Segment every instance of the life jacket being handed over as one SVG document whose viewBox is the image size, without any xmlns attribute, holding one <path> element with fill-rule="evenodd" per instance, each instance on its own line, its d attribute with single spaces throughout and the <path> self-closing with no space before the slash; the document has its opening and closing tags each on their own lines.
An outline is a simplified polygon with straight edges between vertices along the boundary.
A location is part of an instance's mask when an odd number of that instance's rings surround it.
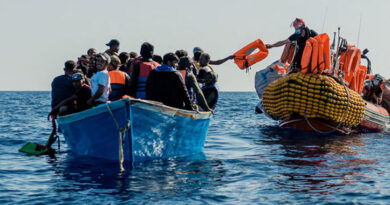
<svg viewBox="0 0 390 205">
<path fill-rule="evenodd" d="M 109 100 L 112 101 L 121 99 L 122 97 L 125 93 L 126 75 L 124 72 L 117 70 L 112 70 L 114 71 L 109 71 L 109 73 L 111 88 L 112 90 L 110 95 L 109 96 Z"/>
<path fill-rule="evenodd" d="M 188 71 L 186 70 L 178 70 L 178 71 L 181 75 L 184 81 L 184 85 L 185 84 L 190 97 L 190 102 L 196 102 L 196 97 L 195 95 L 192 87 L 190 87 L 188 80 Z"/>
<path fill-rule="evenodd" d="M 217 103 L 219 98 L 219 93 L 218 89 L 215 84 L 212 85 L 204 86 L 201 88 L 206 99 L 207 100 L 209 95 L 214 92 L 216 93 L 216 95 L 214 99 L 213 99 L 209 102 L 207 102 L 209 106 L 211 109 L 215 109 Z"/>
<path fill-rule="evenodd" d="M 139 63 L 139 74 L 137 84 L 136 98 L 145 99 L 146 99 L 146 85 L 147 79 L 151 70 L 152 70 L 159 66 L 159 64 L 158 63 L 153 61 L 149 62 L 145 62 L 141 61 Z"/>
<path fill-rule="evenodd" d="M 293 61 L 295 53 L 296 47 L 295 43 L 292 43 L 290 42 L 285 45 L 280 61 L 280 62 L 284 64 L 286 63 L 291 64 Z"/>
<path fill-rule="evenodd" d="M 245 69 L 264 59 L 268 56 L 268 50 L 262 41 L 263 40 L 258 39 L 244 47 L 238 51 L 234 53 L 234 61 L 240 69 Z M 260 49 L 257 53 L 253 53 L 256 49 Z"/>
</svg>

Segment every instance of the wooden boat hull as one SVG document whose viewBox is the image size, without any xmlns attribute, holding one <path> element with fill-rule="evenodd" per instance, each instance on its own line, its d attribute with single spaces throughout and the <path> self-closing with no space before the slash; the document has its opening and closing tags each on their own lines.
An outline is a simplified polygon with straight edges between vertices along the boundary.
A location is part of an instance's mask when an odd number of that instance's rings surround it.
<svg viewBox="0 0 390 205">
<path fill-rule="evenodd" d="M 142 100 L 134 100 L 124 99 L 99 106 L 82 112 L 60 117 L 57 120 L 60 128 L 71 151 L 77 155 L 95 157 L 110 160 L 119 160 L 119 152 L 122 147 L 123 151 L 123 157 L 125 161 L 142 161 L 156 159 L 165 159 L 169 158 L 189 155 L 202 152 L 210 120 L 212 114 L 208 112 L 198 113 L 191 111 L 182 110 L 170 107 L 157 102 Z M 123 132 L 122 141 L 119 140 L 119 131 L 116 125 L 115 120 L 120 128 L 129 128 Z M 130 121 L 130 127 L 126 126 Z M 109 110 L 113 111 L 111 115 Z"/>
</svg>

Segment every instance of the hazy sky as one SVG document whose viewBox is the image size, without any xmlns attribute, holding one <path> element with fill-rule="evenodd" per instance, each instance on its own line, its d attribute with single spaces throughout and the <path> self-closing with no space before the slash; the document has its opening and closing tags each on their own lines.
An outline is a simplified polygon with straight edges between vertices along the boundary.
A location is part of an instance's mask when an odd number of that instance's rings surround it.
<svg viewBox="0 0 390 205">
<path fill-rule="evenodd" d="M 230 0 L 201 0 L 195 1 L 175 0 L 133 1 L 65 0 L 61 1 L 51 0 L 0 0 L 0 43 L 0 56 L 1 61 L 0 90 L 49 90 L 52 78 L 63 73 L 63 65 L 65 61 L 71 59 L 75 60 L 89 48 L 93 47 L 103 52 L 106 48 L 105 43 L 114 38 L 119 39 L 121 43 L 120 51 L 139 51 L 141 43 L 147 41 L 155 45 L 155 53 L 161 55 L 179 49 L 185 49 L 192 55 L 192 48 L 197 45 L 210 54 L 212 59 L 219 59 L 230 55 L 247 44 L 260 37 L 265 43 L 273 43 L 279 40 L 284 40 L 294 32 L 289 26 L 296 16 L 303 18 L 308 26 L 319 33 L 326 32 L 333 38 L 333 33 L 340 25 L 342 36 L 346 37 L 351 44 L 357 44 L 360 16 L 362 17 L 359 48 L 369 48 L 374 72 L 381 73 L 386 77 L 390 77 L 390 71 L 388 63 L 390 43 L 389 39 L 390 33 L 390 0 L 343 0 L 296 0 L 292 1 Z M 225 91 L 253 91 L 255 73 L 280 57 L 283 48 L 273 48 L 265 60 L 253 66 L 249 74 L 241 70 L 231 61 L 219 66 L 214 67 L 219 76 L 219 87 Z"/>
</svg>

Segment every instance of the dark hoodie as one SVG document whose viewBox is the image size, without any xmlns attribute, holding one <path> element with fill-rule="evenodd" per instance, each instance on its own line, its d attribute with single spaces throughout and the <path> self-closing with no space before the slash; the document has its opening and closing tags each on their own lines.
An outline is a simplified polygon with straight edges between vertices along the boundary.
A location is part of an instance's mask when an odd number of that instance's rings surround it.
<svg viewBox="0 0 390 205">
<path fill-rule="evenodd" d="M 182 109 L 192 110 L 190 99 L 189 95 L 183 80 L 180 73 L 176 71 L 173 67 L 164 64 L 150 72 L 147 80 L 146 93 L 146 99 L 161 102 L 166 105 L 177 108 Z"/>
</svg>

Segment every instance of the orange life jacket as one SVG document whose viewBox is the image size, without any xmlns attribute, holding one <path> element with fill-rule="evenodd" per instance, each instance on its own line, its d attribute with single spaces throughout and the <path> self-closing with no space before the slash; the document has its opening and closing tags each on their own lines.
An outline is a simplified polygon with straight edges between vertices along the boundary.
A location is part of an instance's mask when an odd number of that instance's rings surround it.
<svg viewBox="0 0 390 205">
<path fill-rule="evenodd" d="M 177 70 L 181 75 L 183 79 L 184 83 L 185 85 L 186 83 L 186 75 L 187 71 L 185 70 Z"/>
<path fill-rule="evenodd" d="M 340 68 L 344 73 L 344 78 L 346 82 L 351 86 L 352 82 L 356 77 L 359 67 L 360 67 L 361 53 L 360 49 L 359 49 L 352 45 L 347 45 L 347 50 L 340 55 Z"/>
<path fill-rule="evenodd" d="M 366 80 L 367 71 L 367 67 L 362 65 L 360 65 L 358 70 L 356 78 L 352 81 L 351 88 L 353 90 L 354 90 L 360 94 L 363 92 L 364 85 L 364 81 Z"/>
<path fill-rule="evenodd" d="M 311 72 L 317 69 L 318 65 L 317 66 L 318 56 L 318 44 L 317 40 L 313 38 L 308 38 L 310 39 L 306 40 L 306 44 L 304 50 L 302 54 L 301 65 L 301 71 L 302 73 L 306 73 Z"/>
<path fill-rule="evenodd" d="M 318 43 L 318 69 L 313 71 L 312 69 L 313 74 L 314 73 L 318 73 L 320 74 L 324 72 L 325 70 L 325 73 L 330 73 L 331 62 L 330 53 L 329 37 L 325 32 L 314 37 L 314 39 L 316 39 Z"/>
<path fill-rule="evenodd" d="M 137 87 L 136 98 L 145 99 L 146 99 L 146 87 L 147 79 L 151 70 L 152 70 L 159 66 L 159 64 L 158 63 L 153 61 L 149 62 L 145 62 L 141 61 L 139 63 L 139 74 L 138 78 Z"/>
<path fill-rule="evenodd" d="M 240 69 L 245 69 L 260 61 L 264 59 L 268 56 L 268 50 L 262 41 L 263 40 L 258 39 L 244 47 L 238 51 L 234 53 L 234 61 Z M 257 49 L 258 49 L 260 50 L 256 53 L 251 53 Z"/>
<path fill-rule="evenodd" d="M 286 63 L 291 64 L 294 58 L 295 53 L 295 49 L 296 47 L 294 43 L 293 43 L 290 42 L 285 45 L 281 58 L 280 62 L 281 61 L 284 65 Z"/>
<path fill-rule="evenodd" d="M 302 54 L 301 63 L 302 73 L 309 73 L 307 72 L 322 74 L 324 71 L 329 74 L 331 65 L 330 55 L 329 36 L 325 33 L 317 35 L 313 38 L 309 38 L 306 42 L 304 50 Z"/>
<path fill-rule="evenodd" d="M 366 79 L 371 80 L 373 80 L 374 76 L 374 74 L 367 74 L 366 77 Z"/>
<path fill-rule="evenodd" d="M 126 73 L 118 70 L 112 70 L 114 71 L 109 71 L 109 75 L 110 79 L 111 87 L 112 90 L 109 96 L 109 100 L 112 101 L 121 99 L 121 98 L 125 93 L 126 75 L 125 77 Z"/>
</svg>

